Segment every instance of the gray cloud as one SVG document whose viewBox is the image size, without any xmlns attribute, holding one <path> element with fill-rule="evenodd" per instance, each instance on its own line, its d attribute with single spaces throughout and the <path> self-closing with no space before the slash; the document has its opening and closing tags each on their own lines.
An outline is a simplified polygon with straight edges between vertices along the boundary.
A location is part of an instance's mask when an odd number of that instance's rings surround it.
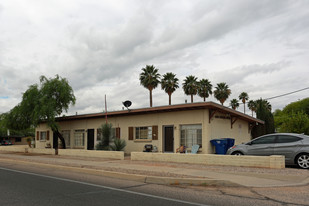
<svg viewBox="0 0 309 206">
<path fill-rule="evenodd" d="M 218 82 L 226 82 L 231 85 L 231 86 L 235 84 L 239 84 L 243 83 L 246 78 L 251 76 L 255 76 L 259 74 L 268 75 L 272 73 L 278 72 L 288 67 L 291 64 L 288 62 L 277 62 L 279 63 L 275 63 L 260 65 L 257 64 L 253 65 L 246 65 L 235 68 L 233 68 L 215 73 L 217 83 Z"/>
<path fill-rule="evenodd" d="M 304 68 L 308 58 L 308 3 L 304 1 L 247 1 L 243 0 L 206 2 L 202 1 L 180 1 L 134 1 L 129 3 L 125 1 L 97 2 L 88 3 L 83 1 L 76 2 L 50 1 L 42 3 L 30 1 L 17 7 L 13 2 L 5 1 L 0 9 L 0 74 L 9 84 L 1 89 L 0 94 L 10 93 L 15 100 L 7 105 L 12 105 L 31 84 L 37 83 L 40 75 L 52 77 L 56 74 L 67 78 L 72 86 L 77 97 L 77 104 L 69 112 L 95 112 L 102 109 L 102 99 L 107 93 L 110 109 L 119 109 L 123 100 L 130 99 L 135 107 L 145 107 L 149 105 L 148 90 L 140 86 L 138 79 L 141 68 L 148 64 L 153 64 L 160 69 L 160 73 L 175 72 L 181 83 L 186 76 L 192 74 L 202 78 L 210 78 L 214 85 L 218 82 L 226 81 L 233 90 L 233 96 L 245 89 L 255 97 L 272 95 L 282 91 L 271 83 L 277 84 L 283 79 L 289 79 L 286 89 L 301 87 L 298 83 L 292 82 L 307 75 L 297 73 L 308 73 Z M 154 105 L 167 105 L 167 95 L 158 87 L 154 92 Z M 172 103 L 182 103 L 188 98 L 180 88 L 173 95 Z M 308 80 L 304 79 L 302 84 L 309 84 Z M 195 97 L 196 101 L 201 101 L 200 97 Z M 290 78 L 292 73 L 296 78 Z M 273 81 L 267 81 L 269 76 Z"/>
</svg>

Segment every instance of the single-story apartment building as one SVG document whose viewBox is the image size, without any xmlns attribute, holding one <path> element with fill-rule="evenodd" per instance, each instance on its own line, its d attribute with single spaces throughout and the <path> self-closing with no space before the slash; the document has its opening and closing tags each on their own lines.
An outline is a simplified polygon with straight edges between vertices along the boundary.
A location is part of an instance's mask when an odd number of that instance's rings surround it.
<svg viewBox="0 0 309 206">
<path fill-rule="evenodd" d="M 29 138 L 29 136 L 13 135 L 9 135 L 11 136 L 5 135 L 7 136 L 2 136 L 0 137 L 0 141 L 5 140 L 9 140 L 11 141 L 13 145 L 25 145 L 29 144 L 27 142 L 27 138 Z M 31 136 L 30 138 L 32 138 Z"/>
<path fill-rule="evenodd" d="M 184 145 L 188 148 L 196 144 L 200 145 L 200 153 L 209 154 L 214 153 L 214 149 L 209 140 L 220 138 L 235 138 L 235 144 L 237 144 L 251 140 L 251 129 L 258 124 L 264 124 L 264 122 L 258 119 L 213 102 L 201 102 L 199 103 L 190 103 L 146 108 L 96 113 L 92 114 L 76 115 L 60 117 L 56 119 L 60 127 L 60 130 L 65 140 L 67 148 L 91 150 L 95 149 L 95 145 L 100 141 L 100 127 L 106 120 L 113 125 L 114 137 L 126 140 L 125 154 L 136 151 L 143 151 L 145 144 L 150 144 L 157 147 L 158 152 L 175 152 L 180 145 Z M 41 123 L 36 129 L 36 148 L 52 147 L 55 143 L 53 139 L 53 135 L 52 131 L 45 123 Z"/>
</svg>

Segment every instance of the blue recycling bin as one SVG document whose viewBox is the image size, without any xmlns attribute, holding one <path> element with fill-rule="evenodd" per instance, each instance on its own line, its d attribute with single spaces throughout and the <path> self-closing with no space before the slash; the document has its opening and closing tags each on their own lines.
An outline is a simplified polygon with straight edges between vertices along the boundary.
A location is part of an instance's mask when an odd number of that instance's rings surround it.
<svg viewBox="0 0 309 206">
<path fill-rule="evenodd" d="M 236 139 L 230 138 L 223 138 L 227 140 L 227 147 L 226 150 L 227 148 L 226 152 L 230 147 L 234 146 L 235 140 Z"/>
<path fill-rule="evenodd" d="M 214 144 L 215 148 L 216 154 L 220 154 L 225 155 L 227 150 L 227 144 L 228 140 L 226 139 L 214 139 L 210 141 L 213 146 Z"/>
</svg>

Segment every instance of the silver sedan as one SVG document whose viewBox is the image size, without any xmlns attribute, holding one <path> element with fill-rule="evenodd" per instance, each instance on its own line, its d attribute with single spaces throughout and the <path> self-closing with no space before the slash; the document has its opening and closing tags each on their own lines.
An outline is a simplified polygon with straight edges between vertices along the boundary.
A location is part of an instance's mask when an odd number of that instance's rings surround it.
<svg viewBox="0 0 309 206">
<path fill-rule="evenodd" d="M 281 155 L 285 156 L 286 165 L 297 165 L 302 168 L 309 168 L 309 136 L 303 134 L 285 133 L 273 133 L 275 134 L 270 134 L 259 137 L 247 143 L 236 145 L 228 149 L 227 154 L 230 155 L 257 155 L 262 156 L 277 155 Z"/>
</svg>

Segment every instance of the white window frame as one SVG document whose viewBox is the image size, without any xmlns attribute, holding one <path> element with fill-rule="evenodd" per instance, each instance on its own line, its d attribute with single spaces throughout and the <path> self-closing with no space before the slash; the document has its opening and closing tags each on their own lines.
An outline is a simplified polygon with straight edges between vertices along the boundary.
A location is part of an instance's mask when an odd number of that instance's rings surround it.
<svg viewBox="0 0 309 206">
<path fill-rule="evenodd" d="M 81 129 L 79 130 L 74 130 L 74 147 L 84 147 L 85 145 L 85 130 Z"/>
<path fill-rule="evenodd" d="M 40 133 L 39 141 L 45 142 L 47 139 L 47 131 L 40 131 L 39 135 Z"/>
<path fill-rule="evenodd" d="M 187 148 L 191 148 L 193 144 L 194 145 L 200 145 L 201 148 L 202 146 L 202 124 L 191 124 L 189 125 L 180 125 L 180 131 L 181 129 L 180 136 L 180 144 L 186 146 Z"/>
<path fill-rule="evenodd" d="M 135 139 L 138 140 L 152 140 L 152 126 L 146 126 L 142 127 L 135 127 Z"/>
</svg>

